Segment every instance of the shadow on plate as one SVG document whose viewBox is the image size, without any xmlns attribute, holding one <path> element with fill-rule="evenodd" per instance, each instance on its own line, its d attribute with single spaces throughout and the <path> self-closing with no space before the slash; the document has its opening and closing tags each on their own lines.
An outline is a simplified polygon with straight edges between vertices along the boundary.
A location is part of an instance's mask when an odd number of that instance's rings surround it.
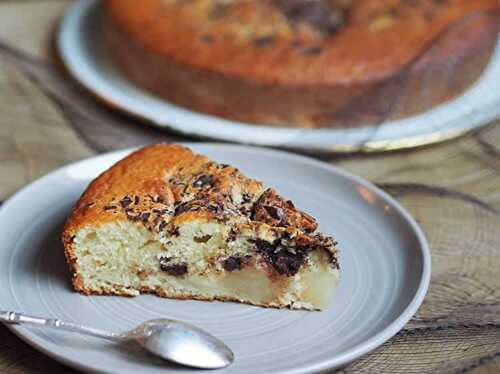
<svg viewBox="0 0 500 374">
<path fill-rule="evenodd" d="M 71 277 L 64 253 L 64 248 L 62 243 L 61 236 L 66 218 L 70 211 L 74 203 L 69 203 L 58 209 L 55 210 L 36 222 L 33 222 L 33 227 L 30 232 L 29 244 L 32 248 L 25 248 L 24 251 L 28 255 L 25 260 L 21 262 L 22 266 L 22 270 L 41 281 L 47 280 L 54 285 L 61 286 L 68 290 L 72 290 Z"/>
</svg>

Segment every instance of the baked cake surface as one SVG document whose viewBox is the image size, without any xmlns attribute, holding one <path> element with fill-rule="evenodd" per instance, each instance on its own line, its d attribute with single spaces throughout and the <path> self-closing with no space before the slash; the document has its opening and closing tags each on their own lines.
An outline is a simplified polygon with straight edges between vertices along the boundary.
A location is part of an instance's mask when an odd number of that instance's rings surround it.
<svg viewBox="0 0 500 374">
<path fill-rule="evenodd" d="M 340 279 L 336 243 L 332 238 L 317 232 L 317 224 L 314 218 L 296 208 L 292 202 L 283 198 L 272 188 L 265 189 L 260 182 L 246 177 L 235 167 L 210 161 L 207 157 L 195 154 L 187 148 L 176 145 L 155 145 L 136 151 L 107 170 L 91 183 L 78 202 L 67 221 L 63 234 L 66 257 L 71 270 L 74 288 L 85 294 L 108 294 L 133 296 L 142 293 L 154 293 L 162 297 L 207 300 L 230 300 L 264 306 L 310 309 L 321 309 L 327 305 Z"/>
<path fill-rule="evenodd" d="M 363 125 L 389 117 L 397 118 L 420 112 L 460 94 L 476 80 L 486 65 L 497 42 L 499 22 L 499 2 L 495 0 L 192 0 L 105 0 L 105 27 L 107 44 L 116 63 L 132 81 L 165 98 L 188 108 L 237 120 L 272 125 L 311 127 Z"/>
</svg>

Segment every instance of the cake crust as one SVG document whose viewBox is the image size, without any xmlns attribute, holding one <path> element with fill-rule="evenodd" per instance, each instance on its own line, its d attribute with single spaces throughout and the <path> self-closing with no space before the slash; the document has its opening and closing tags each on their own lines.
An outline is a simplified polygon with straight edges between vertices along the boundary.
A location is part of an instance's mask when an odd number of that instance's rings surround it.
<svg viewBox="0 0 500 374">
<path fill-rule="evenodd" d="M 187 262 L 183 262 L 184 253 L 178 254 L 177 262 L 173 262 L 164 246 L 183 238 L 178 231 L 193 224 L 203 228 L 216 224 L 231 231 L 203 233 L 195 235 L 193 244 L 203 247 L 206 253 L 211 249 L 202 246 L 210 239 L 222 235 L 224 246 L 229 242 L 237 247 L 237 237 L 253 247 L 251 256 L 236 250 L 230 257 L 221 258 L 212 256 L 207 266 L 193 271 L 195 278 L 207 277 L 207 282 L 216 282 L 220 274 L 230 277 L 235 270 L 247 269 L 250 276 L 254 270 L 256 276 L 277 294 L 285 295 L 292 279 L 306 265 L 310 252 L 318 252 L 333 273 L 339 269 L 336 245 L 333 239 L 316 232 L 317 224 L 314 218 L 296 208 L 291 201 L 285 200 L 274 189 L 264 189 L 260 182 L 246 177 L 237 169 L 231 166 L 210 161 L 207 157 L 195 154 L 185 146 L 160 144 L 140 149 L 117 163 L 94 180 L 79 199 L 67 220 L 62 236 L 66 258 L 70 268 L 74 288 L 84 294 L 133 296 L 139 293 L 153 293 L 163 297 L 183 299 L 238 301 L 238 296 L 220 295 L 187 294 L 157 286 L 133 288 L 118 284 L 106 284 L 99 286 L 89 286 L 82 275 L 82 257 L 88 249 L 77 251 L 77 241 L 81 243 L 90 228 L 95 231 L 110 225 L 127 225 L 130 235 L 142 235 L 146 238 L 140 246 L 144 251 L 150 241 L 160 240 L 159 255 L 154 260 L 157 271 L 175 281 L 183 282 L 182 276 L 188 273 Z M 286 304 L 273 299 L 266 301 L 245 300 L 246 303 L 275 307 L 304 307 L 298 303 Z M 137 264 L 130 263 L 136 277 L 142 278 L 151 275 Z M 95 256 L 93 266 L 97 268 L 107 262 Z M 104 251 L 113 251 L 112 245 Z M 280 251 L 287 248 L 288 252 Z"/>
<path fill-rule="evenodd" d="M 106 0 L 105 30 L 108 47 L 117 65 L 133 82 L 177 104 L 199 111 L 241 121 L 267 125 L 309 127 L 356 126 L 391 118 L 400 118 L 426 110 L 461 93 L 479 77 L 496 45 L 500 21 L 499 6 L 497 0 L 415 1 L 351 1 L 345 13 L 345 21 L 333 33 L 326 33 L 312 22 L 293 21 L 273 0 L 251 1 L 233 1 L 201 0 L 186 2 L 171 0 L 146 0 L 138 6 L 133 0 Z M 390 104 L 397 97 L 401 97 L 396 106 Z"/>
</svg>

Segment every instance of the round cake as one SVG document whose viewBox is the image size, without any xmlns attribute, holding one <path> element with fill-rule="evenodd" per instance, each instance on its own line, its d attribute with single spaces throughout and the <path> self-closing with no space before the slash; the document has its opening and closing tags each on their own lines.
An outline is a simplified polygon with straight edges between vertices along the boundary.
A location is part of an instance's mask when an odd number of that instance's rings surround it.
<svg viewBox="0 0 500 374">
<path fill-rule="evenodd" d="M 107 45 L 115 63 L 128 79 L 147 90 L 180 106 L 204 113 L 256 124 L 312 128 L 360 126 L 417 114 L 460 94 L 478 78 L 486 66 L 497 43 L 500 20 L 499 0 L 178 0 L 105 0 L 105 34 Z"/>
</svg>

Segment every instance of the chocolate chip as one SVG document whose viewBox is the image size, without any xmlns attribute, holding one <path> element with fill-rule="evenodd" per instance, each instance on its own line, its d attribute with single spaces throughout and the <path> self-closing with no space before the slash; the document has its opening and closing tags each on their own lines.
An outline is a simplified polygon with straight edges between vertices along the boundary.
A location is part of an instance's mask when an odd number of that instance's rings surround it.
<svg viewBox="0 0 500 374">
<path fill-rule="evenodd" d="M 236 240 L 236 237 L 238 233 L 236 229 L 234 228 L 232 228 L 229 232 L 226 241 L 228 242 L 232 242 Z"/>
<path fill-rule="evenodd" d="M 256 239 L 255 242 L 256 247 L 259 253 L 260 252 L 269 255 L 271 255 L 274 251 L 276 249 L 276 245 L 260 239 Z"/>
<path fill-rule="evenodd" d="M 304 256 L 297 254 L 279 254 L 273 264 L 278 273 L 282 275 L 295 275 L 298 271 L 304 262 Z"/>
<path fill-rule="evenodd" d="M 159 225 L 158 229 L 159 231 L 163 231 L 163 230 L 167 224 L 167 222 L 165 221 L 161 221 L 161 223 Z"/>
<path fill-rule="evenodd" d="M 260 47 L 258 48 L 264 47 L 271 44 L 275 42 L 276 36 L 274 35 L 268 35 L 260 37 L 254 39 L 253 41 L 256 47 Z"/>
<path fill-rule="evenodd" d="M 134 204 L 136 205 L 139 204 L 140 199 L 139 196 L 135 196 L 134 200 Z"/>
<path fill-rule="evenodd" d="M 296 274 L 305 261 L 305 255 L 308 249 L 299 247 L 293 248 L 293 252 L 286 248 L 279 246 L 279 239 L 272 243 L 258 239 L 255 242 L 257 252 L 261 254 L 264 258 L 279 274 L 283 275 L 292 276 Z"/>
<path fill-rule="evenodd" d="M 155 213 L 158 218 L 161 218 L 163 215 L 171 213 L 169 209 L 152 209 L 152 212 Z"/>
<path fill-rule="evenodd" d="M 176 237 L 180 235 L 179 228 L 178 226 L 172 224 L 168 229 L 168 233 L 172 236 L 176 236 Z"/>
<path fill-rule="evenodd" d="M 331 35 L 338 31 L 345 21 L 345 10 L 343 7 L 337 6 L 328 0 L 318 0 L 314 1 L 306 0 L 273 0 L 273 3 L 279 8 L 291 23 L 305 22 L 318 30 L 322 33 L 327 35 Z"/>
<path fill-rule="evenodd" d="M 213 236 L 209 235 L 203 235 L 205 236 L 198 237 L 194 237 L 193 240 L 197 243 L 204 243 L 208 242 L 211 238 Z"/>
<path fill-rule="evenodd" d="M 269 216 L 274 219 L 280 221 L 282 220 L 283 216 L 283 211 L 277 207 L 265 205 L 264 208 Z"/>
<path fill-rule="evenodd" d="M 237 257 L 233 256 L 224 260 L 222 264 L 223 268 L 227 271 L 241 270 L 242 268 L 242 261 L 240 257 Z"/>
<path fill-rule="evenodd" d="M 333 254 L 329 253 L 330 254 L 329 258 L 330 266 L 334 269 L 340 269 L 340 268 L 337 257 L 336 258 Z"/>
<path fill-rule="evenodd" d="M 121 200 L 120 199 L 120 203 L 123 208 L 127 208 L 132 202 L 132 199 L 130 197 L 126 196 Z"/>
<path fill-rule="evenodd" d="M 146 213 L 142 213 L 140 217 L 142 218 L 140 219 L 144 222 L 147 222 L 150 216 L 150 213 L 144 212 Z"/>
<path fill-rule="evenodd" d="M 114 206 L 108 205 L 106 206 L 105 207 L 104 205 L 103 210 L 107 211 L 116 209 L 118 207 Z"/>
<path fill-rule="evenodd" d="M 159 195 L 155 196 L 149 194 L 147 195 L 150 200 L 154 203 L 163 203 L 164 201 L 164 199 L 160 196 Z M 138 203 L 137 201 L 136 205 Z"/>
<path fill-rule="evenodd" d="M 200 187 L 212 186 L 214 182 L 214 177 L 211 175 L 205 175 L 201 174 L 193 183 L 193 187 L 202 188 Z"/>
<path fill-rule="evenodd" d="M 242 203 L 245 204 L 251 202 L 252 200 L 249 194 L 245 193 L 243 193 L 242 196 Z"/>
<path fill-rule="evenodd" d="M 322 51 L 321 47 L 313 46 L 311 47 L 306 47 L 298 48 L 298 50 L 301 54 L 309 56 L 312 56 L 320 54 Z"/>
<path fill-rule="evenodd" d="M 186 203 L 179 204 L 175 209 L 175 215 L 178 215 L 184 213 L 184 212 L 189 210 L 191 204 L 190 203 L 192 202 L 184 202 Z"/>
<path fill-rule="evenodd" d="M 188 268 L 186 263 L 174 264 L 170 264 L 162 263 L 160 260 L 160 269 L 170 275 L 175 276 L 181 276 L 187 273 L 188 272 Z"/>
</svg>

